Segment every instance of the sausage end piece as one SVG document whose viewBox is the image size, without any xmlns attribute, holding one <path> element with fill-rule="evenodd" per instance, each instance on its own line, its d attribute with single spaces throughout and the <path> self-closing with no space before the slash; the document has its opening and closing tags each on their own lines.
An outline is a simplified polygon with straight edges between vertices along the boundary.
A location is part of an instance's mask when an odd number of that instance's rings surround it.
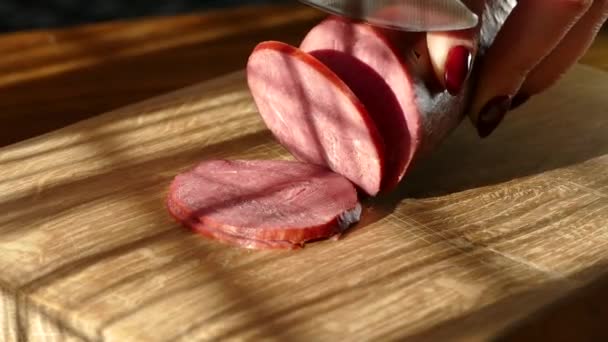
<svg viewBox="0 0 608 342">
<path fill-rule="evenodd" d="M 260 114 L 266 125 L 280 143 L 298 160 L 319 165 L 325 165 L 335 172 L 349 179 L 369 195 L 376 195 L 380 190 L 385 167 L 384 142 L 366 108 L 346 84 L 329 68 L 313 56 L 287 44 L 272 41 L 261 43 L 255 48 L 248 61 L 247 70 L 247 81 L 254 100 Z"/>
</svg>

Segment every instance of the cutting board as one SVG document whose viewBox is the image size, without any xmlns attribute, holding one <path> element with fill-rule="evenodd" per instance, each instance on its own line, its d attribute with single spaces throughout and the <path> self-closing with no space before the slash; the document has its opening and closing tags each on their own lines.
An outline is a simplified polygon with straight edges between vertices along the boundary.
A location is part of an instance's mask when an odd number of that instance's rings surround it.
<svg viewBox="0 0 608 342">
<path fill-rule="evenodd" d="M 255 251 L 239 249 L 204 239 L 173 222 L 165 210 L 164 200 L 171 177 L 208 158 L 290 158 L 262 125 L 241 72 L 114 111 L 0 150 L 0 284 L 2 291 L 1 332 L 3 340 L 34 340 L 179 341 L 236 339 L 295 340 L 381 340 L 410 337 L 416 340 L 443 340 L 447 337 L 480 340 L 499 336 L 536 311 L 568 295 L 608 271 L 608 74 L 578 65 L 556 86 L 513 113 L 491 138 L 480 140 L 466 120 L 434 154 L 422 161 L 395 193 L 367 203 L 361 222 L 340 240 L 314 243 L 299 251 Z"/>
</svg>

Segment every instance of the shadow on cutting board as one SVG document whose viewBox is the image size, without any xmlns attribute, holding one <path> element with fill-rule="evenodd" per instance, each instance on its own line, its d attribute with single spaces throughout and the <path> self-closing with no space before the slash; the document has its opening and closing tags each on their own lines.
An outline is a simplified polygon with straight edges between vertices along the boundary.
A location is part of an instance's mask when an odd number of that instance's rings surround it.
<svg viewBox="0 0 608 342">
<path fill-rule="evenodd" d="M 512 112 L 494 134 L 486 139 L 479 139 L 468 118 L 433 152 L 414 165 L 397 189 L 391 193 L 366 200 L 367 208 L 360 223 L 354 230 L 373 224 L 394 212 L 398 204 L 405 200 L 430 199 L 484 187 L 493 186 L 520 178 L 530 177 L 557 169 L 575 165 L 608 153 L 608 105 L 603 96 L 599 82 L 608 82 L 608 74 L 586 67 L 578 67 L 575 71 L 567 75 L 562 82 L 542 96 L 532 99 L 527 105 Z M 412 219 L 416 219 L 416 213 L 412 212 Z"/>
<path fill-rule="evenodd" d="M 429 329 L 407 337 L 407 341 L 438 341 L 475 337 L 479 340 L 487 340 L 486 336 L 482 335 L 476 336 L 473 332 L 478 331 L 480 326 L 494 326 L 497 333 L 491 340 L 497 342 L 524 341 L 605 341 L 608 337 L 608 332 L 603 328 L 608 317 L 608 296 L 605 291 L 608 286 L 608 275 L 602 275 L 580 288 L 570 289 L 560 280 L 551 281 L 542 285 L 515 295 L 511 295 L 471 313 L 442 323 Z M 518 317 L 515 323 L 504 325 L 500 321 L 512 317 Z M 604 268 L 608 267 L 605 263 L 589 269 Z M 531 302 L 536 303 L 535 308 L 530 309 Z M 529 309 L 522 312 L 522 308 Z"/>
<path fill-rule="evenodd" d="M 470 189 L 503 183 L 514 179 L 533 175 L 579 163 L 608 153 L 608 105 L 603 91 L 608 83 L 608 74 L 585 67 L 581 67 L 566 75 L 561 83 L 537 98 L 533 98 L 526 105 L 508 114 L 502 125 L 487 139 L 479 139 L 468 118 L 431 155 L 420 161 L 406 178 L 399 191 L 403 197 L 425 198 L 445 195 Z"/>
<path fill-rule="evenodd" d="M 586 286 L 578 290 L 573 294 L 562 299 L 544 309 L 540 310 L 528 318 L 504 332 L 496 341 L 500 342 L 515 341 L 538 341 L 542 340 L 561 341 L 604 341 L 608 340 L 608 331 L 604 328 L 608 318 L 608 294 L 606 290 L 608 286 L 608 273 L 598 278 Z M 604 269 L 608 265 L 602 265 Z"/>
</svg>

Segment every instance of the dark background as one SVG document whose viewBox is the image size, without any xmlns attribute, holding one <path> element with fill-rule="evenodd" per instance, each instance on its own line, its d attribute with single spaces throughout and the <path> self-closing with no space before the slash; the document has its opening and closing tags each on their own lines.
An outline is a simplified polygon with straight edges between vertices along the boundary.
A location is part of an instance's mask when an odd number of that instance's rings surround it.
<svg viewBox="0 0 608 342">
<path fill-rule="evenodd" d="M 186 14 L 192 12 L 250 4 L 294 4 L 298 0 L 167 0 L 163 1 L 153 0 L 0 0 L 0 32 L 9 32 L 45 28 L 56 28 L 103 21 L 151 16 L 160 16 L 178 14 Z M 607 25 L 603 25 L 605 30 Z"/>
<path fill-rule="evenodd" d="M 86 23 L 136 17 L 180 14 L 210 9 L 250 4 L 277 3 L 295 3 L 297 0 L 169 0 L 165 1 L 149 0 L 0 0 L 0 32 L 8 32 L 41 28 L 52 28 L 69 26 Z"/>
</svg>

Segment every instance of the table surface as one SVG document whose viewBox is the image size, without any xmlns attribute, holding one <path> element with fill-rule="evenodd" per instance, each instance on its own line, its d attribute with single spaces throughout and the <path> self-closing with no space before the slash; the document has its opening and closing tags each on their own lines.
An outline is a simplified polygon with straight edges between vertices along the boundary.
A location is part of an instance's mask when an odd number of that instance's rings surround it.
<svg viewBox="0 0 608 342">
<path fill-rule="evenodd" d="M 4 53 L 0 65 L 0 127 L 7 127 L 0 138 L 0 147 L 47 132 L 107 111 L 236 70 L 242 69 L 253 46 L 262 40 L 275 39 L 293 43 L 297 42 L 313 24 L 322 17 L 319 13 L 300 6 L 292 7 L 250 7 L 185 16 L 110 23 L 56 30 L 16 33 L 0 37 L 0 52 Z M 576 330 L 581 335 L 601 328 L 608 317 L 608 279 L 598 279 L 581 291 L 534 318 L 514 332 L 515 340 L 523 336 L 533 337 L 542 330 L 557 337 L 567 336 L 567 331 Z M 608 71 L 608 34 L 602 33 L 581 62 Z M 235 21 L 244 25 L 234 25 Z"/>
</svg>

